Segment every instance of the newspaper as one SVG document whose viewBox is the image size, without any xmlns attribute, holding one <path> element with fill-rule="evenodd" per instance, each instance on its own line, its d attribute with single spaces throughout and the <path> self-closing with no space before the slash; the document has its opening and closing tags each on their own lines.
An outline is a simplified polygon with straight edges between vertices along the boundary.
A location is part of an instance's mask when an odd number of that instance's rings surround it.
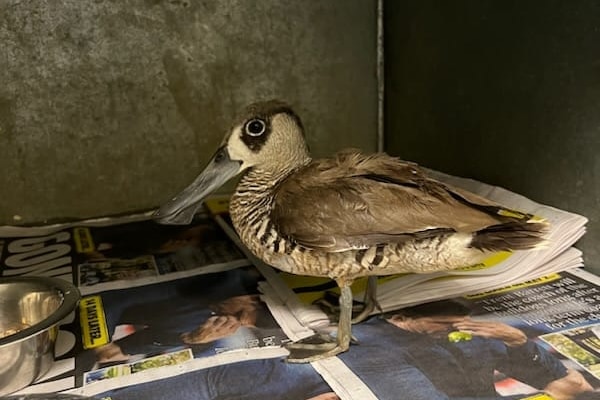
<svg viewBox="0 0 600 400">
<path fill-rule="evenodd" d="M 289 341 L 312 335 L 313 331 L 293 322 L 288 322 L 285 327 L 295 332 L 291 340 L 276 321 L 258 290 L 258 282 L 264 279 L 213 220 L 206 215 L 198 215 L 190 226 L 176 227 L 155 224 L 147 214 L 39 227 L 0 227 L 0 276 L 39 275 L 58 277 L 75 283 L 83 294 L 78 310 L 61 324 L 56 346 L 56 362 L 46 375 L 19 393 L 63 392 L 114 399 L 162 399 L 170 396 L 177 399 L 286 398 L 306 399 L 335 397 L 334 391 L 311 365 L 284 364 L 283 359 L 288 353 L 282 346 Z"/>
<path fill-rule="evenodd" d="M 505 399 L 555 400 L 562 399 L 600 399 L 600 279 L 578 268 L 569 271 L 549 274 L 538 278 L 489 291 L 390 311 L 353 326 L 354 342 L 348 351 L 338 356 L 346 368 L 320 366 L 319 370 L 331 385 L 358 376 L 362 384 L 354 382 L 353 388 L 340 397 L 346 399 L 363 399 L 367 398 L 425 400 L 450 399 L 474 400 Z M 267 296 L 277 296 L 268 283 L 262 285 Z"/>
<path fill-rule="evenodd" d="M 415 360 L 404 342 L 400 359 L 390 350 L 394 336 L 384 332 L 395 327 L 385 315 L 355 326 L 354 333 L 360 345 L 353 345 L 348 353 L 306 365 L 284 364 L 285 344 L 311 335 L 316 331 L 333 332 L 330 315 L 335 315 L 336 289 L 332 281 L 283 274 L 260 262 L 241 244 L 226 214 L 227 200 L 214 199 L 210 215 L 199 214 L 190 226 L 162 226 L 151 221 L 149 213 L 38 227 L 0 227 L 0 276 L 37 275 L 59 277 L 77 284 L 83 295 L 79 309 L 61 325 L 56 348 L 57 361 L 48 374 L 20 393 L 63 392 L 95 396 L 112 400 L 173 398 L 184 399 L 263 399 L 267 397 L 293 399 L 352 399 L 487 398 L 456 393 L 445 394 L 440 384 L 425 392 L 422 385 L 409 387 L 420 369 L 409 363 Z M 484 263 L 448 273 L 423 275 L 407 274 L 379 278 L 379 303 L 387 313 L 404 306 L 485 291 L 490 298 L 525 289 L 518 286 L 524 281 L 529 285 L 547 285 L 560 279 L 582 279 L 573 268 L 582 265 L 581 253 L 571 245 L 585 232 L 585 217 L 537 204 L 505 190 L 453 177 L 457 184 L 530 216 L 549 219 L 552 228 L 548 246 L 540 251 L 500 253 Z M 589 311 L 576 325 L 563 313 L 550 330 L 534 331 L 519 328 L 536 346 L 550 350 L 568 370 L 579 372 L 592 387 L 598 386 L 585 369 L 593 370 L 593 358 L 575 358 L 568 340 L 593 349 L 595 316 Z M 528 395 L 561 398 L 557 388 L 572 385 L 555 366 L 556 382 L 515 382 L 494 373 L 493 389 L 498 396 Z M 583 295 L 566 297 L 579 282 L 552 287 L 566 299 L 556 301 L 557 307 L 572 302 L 582 310 Z M 475 343 L 480 333 L 473 324 L 455 333 L 453 341 Z M 484 295 L 458 298 L 463 305 L 486 301 Z M 484 318 L 492 309 L 473 308 L 471 318 Z M 353 287 L 357 304 L 362 300 L 364 280 Z M 493 312 L 500 315 L 509 304 L 507 300 L 498 301 Z M 506 325 L 513 326 L 523 308 L 512 313 Z M 455 368 L 434 358 L 441 372 Z M 592 286 L 577 292 L 593 295 Z M 542 297 L 533 297 L 529 303 L 541 302 Z M 559 328 L 560 318 L 568 322 Z"/>
</svg>

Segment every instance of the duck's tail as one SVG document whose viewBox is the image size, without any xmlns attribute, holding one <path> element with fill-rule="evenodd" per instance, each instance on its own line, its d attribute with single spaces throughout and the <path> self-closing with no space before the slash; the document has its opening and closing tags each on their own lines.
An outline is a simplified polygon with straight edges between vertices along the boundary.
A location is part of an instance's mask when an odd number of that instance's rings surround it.
<svg viewBox="0 0 600 400">
<path fill-rule="evenodd" d="M 525 250 L 543 247 L 546 242 L 545 236 L 548 231 L 549 225 L 546 221 L 531 220 L 529 221 L 512 221 L 490 226 L 480 230 L 475 233 L 470 246 L 485 251 L 500 251 Z"/>
</svg>

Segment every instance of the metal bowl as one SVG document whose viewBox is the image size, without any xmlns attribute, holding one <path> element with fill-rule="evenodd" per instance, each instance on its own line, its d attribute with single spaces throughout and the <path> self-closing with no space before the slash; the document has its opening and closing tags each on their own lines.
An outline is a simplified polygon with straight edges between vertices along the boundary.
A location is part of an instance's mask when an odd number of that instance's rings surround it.
<svg viewBox="0 0 600 400">
<path fill-rule="evenodd" d="M 16 277 L 12 278 L 0 278 L 0 396 L 14 392 L 28 385 L 46 373 L 54 362 L 54 350 L 59 323 L 75 309 L 80 298 L 80 293 L 76 287 L 62 279 L 42 277 Z"/>
</svg>

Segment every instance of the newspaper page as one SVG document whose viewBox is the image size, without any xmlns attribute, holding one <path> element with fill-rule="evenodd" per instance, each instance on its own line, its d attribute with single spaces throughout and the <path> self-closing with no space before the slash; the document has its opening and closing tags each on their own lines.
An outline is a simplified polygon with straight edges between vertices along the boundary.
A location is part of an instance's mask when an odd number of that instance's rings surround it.
<svg viewBox="0 0 600 400">
<path fill-rule="evenodd" d="M 333 399 L 338 397 L 315 369 L 308 365 L 293 365 L 282 362 L 287 352 L 282 346 L 290 340 L 271 314 L 257 288 L 262 276 L 214 221 L 206 215 L 198 215 L 190 226 L 166 226 L 157 224 L 144 215 L 40 227 L 0 227 L 0 275 L 6 277 L 25 275 L 42 275 L 61 278 L 75 283 L 83 294 L 78 310 L 61 324 L 55 350 L 56 362 L 46 375 L 19 393 L 65 392 L 114 399 L 162 399 L 170 396 L 179 399 L 281 398 L 308 399 Z M 300 337 L 314 333 L 296 323 L 295 331 Z"/>
<path fill-rule="evenodd" d="M 555 273 L 535 279 L 482 293 L 418 305 L 385 313 L 353 326 L 354 343 L 349 351 L 338 356 L 350 370 L 364 382 L 377 398 L 422 400 L 449 399 L 528 399 L 532 400 L 571 399 L 600 399 L 600 288 L 597 277 L 579 269 L 567 272 Z M 335 375 L 335 370 L 322 372 L 326 380 Z"/>
</svg>

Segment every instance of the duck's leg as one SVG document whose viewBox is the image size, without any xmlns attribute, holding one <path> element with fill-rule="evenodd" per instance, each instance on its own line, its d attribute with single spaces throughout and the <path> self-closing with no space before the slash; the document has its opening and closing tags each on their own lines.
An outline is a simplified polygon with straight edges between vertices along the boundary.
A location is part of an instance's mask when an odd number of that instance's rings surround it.
<svg viewBox="0 0 600 400">
<path fill-rule="evenodd" d="M 340 303 L 340 315 L 338 324 L 337 339 L 334 339 L 330 336 L 318 334 L 285 346 L 291 352 L 286 361 L 293 363 L 306 363 L 334 356 L 348 350 L 350 344 L 351 336 L 352 302 L 352 294 L 349 282 L 338 281 L 341 290 Z"/>
<path fill-rule="evenodd" d="M 374 309 L 377 308 L 381 312 L 382 310 L 377 300 L 377 276 L 369 276 L 368 279 L 363 301 L 364 307 L 360 313 L 351 320 L 353 324 L 359 323 L 367 319 Z"/>
<path fill-rule="evenodd" d="M 372 312 L 376 309 L 380 312 L 383 312 L 377 300 L 377 276 L 369 276 L 368 278 L 363 300 L 362 304 L 353 304 L 352 312 L 357 314 L 352 320 L 352 324 L 360 323 L 369 317 Z M 339 295 L 332 292 L 327 292 L 322 299 L 320 299 L 313 303 L 317 305 L 328 314 L 339 313 L 340 309 L 339 302 Z"/>
</svg>

